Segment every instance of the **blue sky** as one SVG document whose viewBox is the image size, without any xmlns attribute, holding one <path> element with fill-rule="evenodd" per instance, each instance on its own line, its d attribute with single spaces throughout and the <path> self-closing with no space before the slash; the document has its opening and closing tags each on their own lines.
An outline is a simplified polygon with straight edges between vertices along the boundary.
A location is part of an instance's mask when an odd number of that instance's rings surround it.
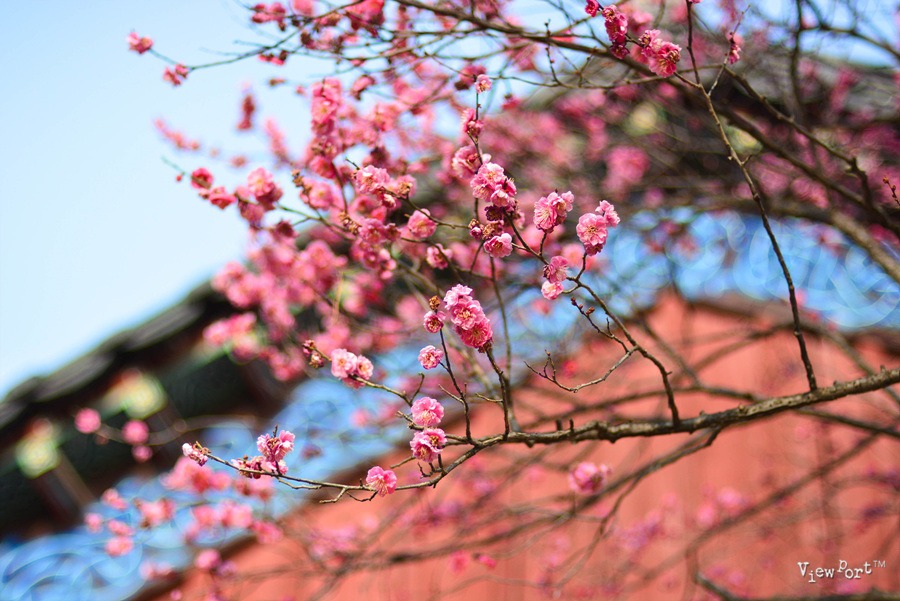
<svg viewBox="0 0 900 601">
<path fill-rule="evenodd" d="M 228 260 L 239 258 L 248 236 L 233 212 L 222 213 L 199 200 L 187 184 L 175 184 L 175 171 L 161 160 L 164 155 L 187 169 L 210 163 L 199 156 L 179 155 L 161 140 L 152 123 L 160 116 L 192 137 L 233 149 L 249 144 L 234 134 L 242 85 L 258 83 L 275 73 L 256 64 L 242 64 L 195 72 L 184 86 L 174 89 L 160 79 L 165 64 L 153 57 L 128 52 L 126 38 L 131 29 L 154 38 L 159 51 L 192 65 L 218 58 L 207 49 L 229 50 L 235 40 L 253 38 L 240 5 L 230 0 L 156 1 L 148 3 L 99 1 L 80 3 L 55 1 L 0 4 L 0 63 L 5 78 L 0 98 L 0 179 L 4 188 L 0 208 L 0 397 L 26 377 L 54 370 L 121 329 L 135 325 L 179 299 Z M 279 95 L 283 103 L 297 103 L 287 88 Z M 289 143 L 301 137 L 289 129 Z"/>
</svg>

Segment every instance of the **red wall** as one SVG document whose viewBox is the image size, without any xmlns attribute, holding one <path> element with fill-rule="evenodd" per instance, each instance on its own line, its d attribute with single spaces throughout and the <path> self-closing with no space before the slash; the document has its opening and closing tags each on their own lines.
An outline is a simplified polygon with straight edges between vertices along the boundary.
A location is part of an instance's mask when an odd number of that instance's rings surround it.
<svg viewBox="0 0 900 601">
<path fill-rule="evenodd" d="M 305 507 L 285 525 L 293 533 L 277 544 L 254 545 L 231 556 L 242 574 L 257 573 L 255 578 L 237 578 L 225 591 L 244 601 L 312 597 L 326 579 L 321 575 L 340 566 L 367 568 L 340 579 L 342 586 L 328 590 L 321 598 L 431 599 L 467 599 L 621 598 L 686 599 L 705 597 L 690 579 L 698 569 L 736 595 L 755 597 L 861 591 L 872 587 L 900 591 L 900 546 L 897 490 L 876 481 L 888 469 L 900 470 L 898 439 L 884 436 L 839 467 L 777 502 L 765 502 L 774 489 L 798 482 L 812 470 L 858 444 L 867 432 L 793 413 L 723 431 L 713 445 L 650 474 L 622 499 L 614 518 L 601 522 L 625 487 L 611 491 L 578 518 L 543 523 L 502 544 L 470 543 L 520 521 L 523 508 L 535 504 L 564 513 L 582 498 L 567 487 L 566 470 L 583 459 L 610 465 L 615 478 L 689 440 L 687 435 L 529 449 L 524 447 L 491 449 L 447 478 L 436 490 L 400 493 L 365 504 L 351 501 Z M 708 384 L 773 396 L 803 392 L 806 383 L 792 333 L 783 330 L 706 363 L 698 373 Z M 753 331 L 762 332 L 773 322 L 695 307 L 668 298 L 646 318 L 654 331 L 695 365 Z M 649 361 L 633 356 L 607 382 L 565 397 L 546 382 L 533 381 L 516 395 L 524 424 L 530 415 L 602 402 L 627 393 L 660 389 L 659 375 Z M 366 544 L 351 545 L 343 560 L 334 555 L 318 566 L 309 560 L 310 529 L 355 529 L 397 553 L 437 551 L 434 559 L 407 563 L 401 555 L 388 566 L 355 552 Z M 872 393 L 824 404 L 821 410 L 889 426 L 898 406 L 883 393 Z M 808 337 L 808 343 L 820 385 L 861 376 L 863 371 L 822 338 Z M 597 377 L 621 356 L 621 348 L 605 339 L 581 346 L 565 382 L 573 383 Z M 809 562 L 809 567 L 836 567 L 843 559 L 852 569 L 870 562 L 872 573 L 855 580 L 802 577 L 797 562 Z M 683 418 L 737 406 L 738 400 L 685 393 L 677 397 Z M 662 396 L 619 407 L 617 417 L 667 416 Z M 487 485 L 496 489 L 463 519 L 441 518 L 455 499 L 470 499 Z M 873 340 L 857 340 L 856 350 L 874 366 L 898 364 Z M 472 424 L 476 435 L 498 427 L 499 409 L 484 406 Z M 185 599 L 197 598 L 209 583 L 208 576 L 194 573 L 180 589 Z M 463 571 L 455 572 L 447 555 L 438 550 L 462 544 L 469 563 Z M 521 584 L 549 574 L 554 582 L 565 581 L 570 569 L 578 575 L 556 589 Z M 885 505 L 891 517 L 872 521 L 860 519 L 863 509 Z M 636 549 L 656 517 L 660 525 L 645 548 Z M 647 342 L 671 371 L 679 368 L 658 346 Z M 610 415 L 595 413 L 574 417 L 575 424 Z M 497 564 L 492 568 L 473 558 L 486 552 Z M 731 527 L 722 526 L 737 515 L 750 516 Z M 526 465 L 542 452 L 541 468 Z M 402 453 L 381 462 L 383 466 L 402 460 Z M 416 471 L 409 464 L 397 470 L 400 475 Z M 649 336 L 632 326 L 642 342 Z M 432 526 L 421 523 L 430 514 Z M 677 386 L 689 381 L 675 377 Z"/>
</svg>

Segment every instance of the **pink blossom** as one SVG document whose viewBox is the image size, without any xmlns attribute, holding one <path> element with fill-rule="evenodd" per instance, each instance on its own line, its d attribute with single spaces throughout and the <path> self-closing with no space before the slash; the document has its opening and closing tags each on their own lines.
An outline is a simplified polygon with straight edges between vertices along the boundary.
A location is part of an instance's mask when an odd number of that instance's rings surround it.
<svg viewBox="0 0 900 601">
<path fill-rule="evenodd" d="M 566 192 L 561 195 L 554 192 L 545 197 L 541 197 L 535 204 L 533 221 L 536 227 L 543 231 L 550 232 L 558 225 L 562 224 L 566 217 L 568 211 L 572 211 L 574 200 L 574 195 L 570 192 Z"/>
<path fill-rule="evenodd" d="M 318 135 L 328 134 L 334 129 L 336 116 L 342 104 L 340 79 L 332 78 L 325 78 L 324 80 L 313 85 L 311 91 L 311 112 L 313 131 Z"/>
<path fill-rule="evenodd" d="M 227 192 L 224 187 L 219 186 L 211 189 L 207 193 L 200 195 L 203 197 L 211 204 L 223 210 L 237 201 L 237 197 Z"/>
<path fill-rule="evenodd" d="M 456 89 L 461 90 L 467 90 L 472 86 L 473 82 L 477 81 L 477 76 L 486 73 L 486 69 L 483 65 L 469 64 L 463 67 L 460 71 L 459 78 L 455 84 Z"/>
<path fill-rule="evenodd" d="M 610 5 L 602 10 L 605 21 L 605 26 L 611 42 L 615 45 L 619 45 L 623 46 L 627 40 L 628 20 L 626 15 L 618 10 L 618 6 Z"/>
<path fill-rule="evenodd" d="M 741 45 L 743 41 L 741 36 L 737 34 L 730 34 L 729 37 L 730 47 L 728 57 L 729 64 L 735 64 L 740 58 L 740 54 L 742 50 Z"/>
<path fill-rule="evenodd" d="M 514 183 L 506 176 L 502 167 L 495 163 L 487 162 L 480 167 L 470 182 L 474 197 L 481 200 L 491 202 L 499 207 L 506 207 L 515 195 Z"/>
<path fill-rule="evenodd" d="M 363 91 L 376 83 L 375 79 L 369 75 L 365 74 L 358 78 L 352 85 L 351 90 L 351 94 L 356 100 L 360 100 Z"/>
<path fill-rule="evenodd" d="M 655 53 L 650 59 L 649 66 L 654 73 L 663 77 L 667 77 L 675 73 L 677 69 L 677 64 L 680 60 L 681 54 L 681 47 L 671 42 L 662 42 L 657 48 Z"/>
<path fill-rule="evenodd" d="M 102 515 L 95 513 L 87 513 L 84 517 L 85 525 L 88 531 L 95 534 L 100 532 L 102 528 L 103 520 Z"/>
<path fill-rule="evenodd" d="M 248 528 L 252 525 L 253 519 L 252 508 L 248 505 L 244 503 L 236 503 L 228 501 L 222 504 L 219 517 L 221 526 L 225 528 L 237 528 L 241 529 Z"/>
<path fill-rule="evenodd" d="M 77 413 L 75 419 L 75 425 L 77 430 L 85 434 L 95 433 L 101 427 L 101 420 L 98 412 L 89 408 L 84 408 Z"/>
<path fill-rule="evenodd" d="M 365 383 L 370 377 L 363 377 L 358 370 L 350 376 L 352 377 L 343 378 L 342 382 L 349 387 L 357 390 L 365 386 Z M 367 359 L 360 357 L 360 360 L 367 362 L 371 367 L 371 362 Z"/>
<path fill-rule="evenodd" d="M 476 118 L 476 110 L 468 108 L 463 111 L 462 118 L 462 133 L 469 136 L 477 141 L 478 138 L 484 127 L 484 122 Z"/>
<path fill-rule="evenodd" d="M 340 378 L 347 378 L 356 371 L 358 364 L 358 359 L 356 355 L 342 348 L 339 348 L 332 352 L 332 364 L 331 371 L 334 376 Z"/>
<path fill-rule="evenodd" d="M 101 499 L 102 503 L 117 510 L 122 511 L 126 510 L 128 506 L 127 502 L 121 497 L 115 489 L 112 488 L 107 490 L 102 494 Z"/>
<path fill-rule="evenodd" d="M 269 522 L 258 520 L 253 522 L 251 528 L 256 535 L 259 543 L 266 544 L 276 542 L 283 538 L 283 533 L 277 526 Z"/>
<path fill-rule="evenodd" d="M 461 179 L 471 179 L 476 173 L 480 166 L 481 160 L 474 145 L 468 145 L 457 150 L 454 154 L 451 161 L 451 167 L 455 175 Z M 491 157 L 488 155 L 484 155 L 483 161 L 488 161 Z"/>
<path fill-rule="evenodd" d="M 601 216 L 606 227 L 615 227 L 619 225 L 620 219 L 613 205 L 605 200 L 601 200 L 598 207 L 594 211 Z"/>
<path fill-rule="evenodd" d="M 167 488 L 179 490 L 186 490 L 196 494 L 202 494 L 208 490 L 224 490 L 231 481 L 231 477 L 226 473 L 212 471 L 199 465 L 200 461 L 195 461 L 188 457 L 183 457 L 178 459 L 174 468 L 163 478 L 163 483 Z M 206 463 L 206 454 L 198 453 Z M 184 445 L 183 451 L 187 449 Z"/>
<path fill-rule="evenodd" d="M 477 322 L 485 318 L 480 303 L 470 298 L 466 298 L 448 307 L 450 312 L 450 316 L 453 323 L 457 328 L 465 330 L 471 328 Z"/>
<path fill-rule="evenodd" d="M 122 521 L 113 519 L 107 522 L 107 527 L 111 533 L 117 536 L 132 536 L 134 533 L 134 529 L 129 526 Z"/>
<path fill-rule="evenodd" d="M 430 237 L 436 230 L 437 224 L 430 218 L 430 214 L 428 210 L 418 210 L 410 216 L 408 223 L 408 229 L 411 237 L 420 240 Z"/>
<path fill-rule="evenodd" d="M 603 464 L 599 466 L 590 462 L 581 462 L 568 474 L 569 485 L 574 491 L 586 494 L 592 494 L 597 492 L 602 488 L 609 476 L 611 469 L 607 465 Z"/>
<path fill-rule="evenodd" d="M 432 345 L 428 345 L 421 350 L 418 356 L 418 360 L 424 369 L 433 369 L 439 365 L 444 356 L 443 350 L 438 349 Z"/>
<path fill-rule="evenodd" d="M 276 202 L 280 199 L 283 194 L 281 189 L 273 180 L 272 174 L 265 169 L 261 167 L 252 171 L 247 178 L 247 186 L 250 192 L 256 199 L 259 204 L 266 210 L 272 210 Z"/>
<path fill-rule="evenodd" d="M 426 262 L 435 269 L 446 269 L 449 265 L 448 260 L 452 255 L 452 251 L 446 249 L 440 244 L 433 246 L 429 246 L 426 250 Z"/>
<path fill-rule="evenodd" d="M 354 30 L 364 28 L 371 32 L 376 32 L 378 27 L 384 22 L 384 16 L 383 12 L 384 4 L 384 0 L 364 0 L 347 6 L 346 11 L 351 20 L 351 24 Z"/>
<path fill-rule="evenodd" d="M 185 442 L 182 446 L 182 451 L 184 456 L 202 466 L 208 461 L 208 457 L 203 451 L 199 444 L 191 445 Z"/>
<path fill-rule="evenodd" d="M 105 548 L 108 555 L 112 557 L 118 557 L 127 554 L 133 549 L 134 545 L 132 539 L 128 536 L 117 536 L 107 541 Z"/>
<path fill-rule="evenodd" d="M 490 79 L 486 74 L 482 73 L 477 76 L 475 85 L 476 91 L 480 93 L 484 93 L 490 91 L 492 87 L 492 83 Z"/>
<path fill-rule="evenodd" d="M 585 12 L 592 17 L 595 17 L 597 13 L 600 8 L 600 3 L 596 0 L 587 0 L 587 4 L 585 8 Z"/>
<path fill-rule="evenodd" d="M 512 236 L 508 233 L 505 232 L 497 236 L 494 236 L 487 240 L 484 245 L 485 251 L 491 256 L 495 258 L 502 258 L 511 254 L 512 250 Z"/>
<path fill-rule="evenodd" d="M 354 182 L 358 191 L 362 193 L 376 193 L 382 191 L 390 179 L 388 172 L 384 169 L 375 167 L 370 165 L 357 170 L 354 175 Z"/>
<path fill-rule="evenodd" d="M 466 286 L 459 284 L 451 288 L 445 295 L 443 302 L 445 306 L 450 307 L 455 305 L 463 299 L 470 297 L 473 291 L 472 289 Z"/>
<path fill-rule="evenodd" d="M 200 167 L 191 173 L 191 186 L 199 190 L 209 189 L 212 185 L 214 178 L 212 174 L 205 168 Z"/>
<path fill-rule="evenodd" d="M 175 507 L 174 501 L 164 498 L 157 501 L 151 502 L 141 502 L 138 506 L 141 515 L 143 527 L 152 527 L 171 520 L 174 517 Z"/>
<path fill-rule="evenodd" d="M 275 463 L 282 460 L 294 447 L 295 435 L 289 431 L 282 430 L 274 436 L 267 433 L 259 436 L 257 440 L 257 447 L 260 453 L 269 461 Z"/>
<path fill-rule="evenodd" d="M 342 348 L 337 348 L 332 353 L 332 374 L 336 377 L 341 378 L 344 383 L 354 389 L 359 389 L 364 385 L 364 381 L 368 381 L 374 373 L 374 367 L 371 361 L 365 357 L 356 355 Z"/>
<path fill-rule="evenodd" d="M 485 318 L 480 321 L 476 322 L 473 327 L 467 330 L 456 330 L 463 343 L 473 348 L 480 349 L 490 342 L 493 337 L 492 328 L 488 319 Z"/>
<path fill-rule="evenodd" d="M 222 560 L 219 552 L 213 549 L 206 549 L 200 552 L 195 559 L 194 565 L 201 570 L 208 571 L 212 571 L 220 565 Z"/>
<path fill-rule="evenodd" d="M 578 237 L 588 250 L 598 249 L 594 252 L 588 254 L 597 254 L 607 240 L 608 232 L 605 219 L 596 213 L 587 213 L 580 217 L 576 230 Z"/>
<path fill-rule="evenodd" d="M 470 560 L 470 555 L 462 551 L 456 551 L 451 554 L 449 559 L 450 571 L 455 574 L 460 574 L 464 572 Z"/>
<path fill-rule="evenodd" d="M 132 448 L 132 454 L 135 460 L 140 463 L 143 463 L 147 461 L 152 457 L 153 453 L 152 449 L 145 445 L 137 445 Z"/>
<path fill-rule="evenodd" d="M 284 6 L 279 2 L 274 2 L 268 5 L 261 3 L 256 4 L 253 8 L 255 12 L 251 19 L 252 22 L 260 24 L 270 22 L 276 22 L 281 29 L 284 30 L 285 24 L 285 19 L 287 12 Z"/>
<path fill-rule="evenodd" d="M 175 87 L 180 86 L 186 78 L 189 72 L 188 68 L 179 63 L 172 68 L 168 67 L 164 69 L 163 77 L 164 81 L 171 83 Z"/>
<path fill-rule="evenodd" d="M 149 432 L 149 428 L 143 421 L 135 420 L 129 420 L 124 426 L 122 430 L 123 439 L 129 444 L 134 445 L 140 445 L 144 443 L 148 440 Z"/>
<path fill-rule="evenodd" d="M 411 409 L 412 418 L 414 423 L 419 426 L 424 427 L 434 426 L 440 423 L 444 415 L 444 408 L 436 399 L 429 397 L 421 397 L 414 402 Z"/>
<path fill-rule="evenodd" d="M 143 562 L 140 567 L 140 575 L 146 580 L 151 580 L 169 578 L 174 577 L 174 568 L 167 564 L 159 564 L 152 562 Z"/>
<path fill-rule="evenodd" d="M 437 333 L 442 329 L 446 315 L 442 312 L 430 311 L 425 314 L 423 321 L 424 328 L 431 333 Z"/>
<path fill-rule="evenodd" d="M 448 310 L 456 332 L 465 344 L 474 348 L 480 348 L 492 340 L 493 335 L 490 323 L 479 302 L 471 297 L 472 289 L 461 285 L 456 285 L 447 292 L 444 299 L 444 303 Z"/>
<path fill-rule="evenodd" d="M 148 37 L 140 37 L 136 32 L 132 31 L 128 36 L 127 40 L 129 44 L 129 50 L 137 52 L 138 54 L 142 54 L 150 50 L 153 44 L 153 40 Z"/>
<path fill-rule="evenodd" d="M 420 461 L 426 463 L 431 463 L 437 459 L 443 447 L 446 443 L 446 437 L 443 430 L 435 428 L 421 431 L 415 434 L 410 444 L 413 455 Z"/>
<path fill-rule="evenodd" d="M 549 300 L 555 300 L 563 291 L 563 285 L 557 282 L 545 281 L 542 285 L 541 291 L 543 296 Z"/>
<path fill-rule="evenodd" d="M 568 261 L 564 256 L 558 255 L 559 256 L 554 256 L 544 268 L 543 273 L 544 277 L 551 283 L 560 283 L 566 280 L 567 274 Z"/>
<path fill-rule="evenodd" d="M 374 367 L 371 361 L 367 358 L 360 355 L 358 358 L 357 370 L 355 375 L 364 380 L 370 380 L 374 373 Z"/>
<path fill-rule="evenodd" d="M 384 496 L 394 492 L 397 485 L 397 475 L 391 470 L 385 470 L 379 466 L 375 466 L 370 469 L 367 474 L 366 481 L 367 486 L 376 491 L 379 496 Z"/>
<path fill-rule="evenodd" d="M 670 42 L 661 40 L 659 30 L 647 30 L 641 36 L 639 41 L 642 47 L 641 55 L 648 61 L 650 69 L 656 74 L 665 77 L 672 75 L 676 70 L 676 65 L 680 58 L 681 47 Z"/>
<path fill-rule="evenodd" d="M 485 554 L 480 553 L 475 556 L 475 560 L 484 565 L 489 569 L 493 569 L 497 566 L 497 560 Z"/>
</svg>

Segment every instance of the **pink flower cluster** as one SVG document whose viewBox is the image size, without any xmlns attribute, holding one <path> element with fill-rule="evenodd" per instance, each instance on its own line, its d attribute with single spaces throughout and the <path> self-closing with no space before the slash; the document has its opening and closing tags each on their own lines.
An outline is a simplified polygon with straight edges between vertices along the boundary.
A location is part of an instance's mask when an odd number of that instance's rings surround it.
<svg viewBox="0 0 900 601">
<path fill-rule="evenodd" d="M 175 87 L 180 86 L 186 78 L 190 70 L 184 65 L 180 63 L 171 68 L 168 67 L 164 69 L 163 80 L 169 82 Z"/>
<path fill-rule="evenodd" d="M 220 471 L 214 471 L 199 465 L 201 459 L 204 464 L 207 458 L 205 454 L 200 453 L 203 447 L 194 446 L 198 450 L 198 458 L 195 459 L 189 456 L 179 458 L 174 468 L 163 478 L 163 484 L 168 488 L 175 490 L 184 490 L 199 495 L 208 490 L 224 490 L 232 480 L 228 473 Z M 187 456 L 189 445 L 185 445 L 182 449 Z"/>
<path fill-rule="evenodd" d="M 481 164 L 490 161 L 490 155 L 484 154 L 479 157 L 475 145 L 469 145 L 461 148 L 456 151 L 453 156 L 450 163 L 450 167 L 452 171 L 458 178 L 463 180 L 470 179 L 476 174 Z"/>
<path fill-rule="evenodd" d="M 499 208 L 510 209 L 514 208 L 517 191 L 514 181 L 507 176 L 502 166 L 492 162 L 487 162 L 480 166 L 470 182 L 474 197 L 490 203 Z"/>
<path fill-rule="evenodd" d="M 444 321 L 446 318 L 446 314 L 440 311 L 433 310 L 426 313 L 423 319 L 423 325 L 426 330 L 431 333 L 438 333 L 443 327 Z"/>
<path fill-rule="evenodd" d="M 90 434 L 95 432 L 101 427 L 101 421 L 99 413 L 95 410 L 88 408 L 84 408 L 79 410 L 75 417 L 75 425 L 77 430 L 85 434 Z"/>
<path fill-rule="evenodd" d="M 147 441 L 149 436 L 149 428 L 144 421 L 137 420 L 129 420 L 123 427 L 122 432 L 123 440 L 130 445 L 141 445 Z"/>
<path fill-rule="evenodd" d="M 592 494 L 600 491 L 606 482 L 611 471 L 610 467 L 604 464 L 599 465 L 589 462 L 581 462 L 568 474 L 569 485 L 572 490 L 585 494 Z"/>
<path fill-rule="evenodd" d="M 287 473 L 288 469 L 285 461 L 272 462 L 261 456 L 255 456 L 251 458 L 232 459 L 231 464 L 238 470 L 241 475 L 248 478 L 259 479 L 263 475 L 260 472 L 276 475 L 282 475 Z"/>
<path fill-rule="evenodd" d="M 274 209 L 277 202 L 283 195 L 283 190 L 274 182 L 272 174 L 262 167 L 259 167 L 251 172 L 247 178 L 247 186 L 249 191 L 263 210 L 270 211 Z"/>
<path fill-rule="evenodd" d="M 490 79 L 486 74 L 482 73 L 477 76 L 476 81 L 475 88 L 478 93 L 484 93 L 490 91 L 492 88 L 492 83 Z"/>
<path fill-rule="evenodd" d="M 443 301 L 448 311 L 455 330 L 465 344 L 473 348 L 480 349 L 492 341 L 493 334 L 490 322 L 478 301 L 471 297 L 472 289 L 462 285 L 456 285 L 447 292 Z"/>
<path fill-rule="evenodd" d="M 439 456 L 446 442 L 446 436 L 443 430 L 439 428 L 429 428 L 416 433 L 410 443 L 411 450 L 415 458 L 424 463 L 430 463 L 436 460 Z"/>
<path fill-rule="evenodd" d="M 226 319 L 215 322 L 206 328 L 203 333 L 205 340 L 214 345 L 219 346 L 227 345 L 237 361 L 248 361 L 259 354 L 260 348 L 255 332 L 257 320 L 255 313 L 249 312 L 236 315 Z M 222 280 L 228 276 L 224 272 L 214 278 L 214 284 L 220 291 L 228 287 Z M 243 272 L 243 267 L 234 263 L 225 266 L 226 271 L 230 266 L 235 266 Z M 233 295 L 229 295 L 230 299 L 234 303 Z"/>
<path fill-rule="evenodd" d="M 554 256 L 544 268 L 543 274 L 546 279 L 542 286 L 542 295 L 549 300 L 554 300 L 563 292 L 563 283 L 567 277 L 568 260 L 563 256 Z"/>
<path fill-rule="evenodd" d="M 497 258 L 502 258 L 511 254 L 512 250 L 512 237 L 507 231 L 498 235 L 492 236 L 485 241 L 484 248 L 487 253 L 492 257 Z"/>
<path fill-rule="evenodd" d="M 311 110 L 313 131 L 318 135 L 330 134 L 335 128 L 337 115 L 343 104 L 341 96 L 342 91 L 340 81 L 334 78 L 326 78 L 312 86 Z"/>
<path fill-rule="evenodd" d="M 416 211 L 410 216 L 407 227 L 411 238 L 419 240 L 423 240 L 433 235 L 437 227 L 437 223 L 430 218 L 430 212 L 426 209 Z"/>
<path fill-rule="evenodd" d="M 379 466 L 375 466 L 368 471 L 366 479 L 366 485 L 376 491 L 379 496 L 384 496 L 395 491 L 397 484 L 397 475 L 391 470 L 385 470 Z"/>
<path fill-rule="evenodd" d="M 254 13 L 251 17 L 251 22 L 259 24 L 270 22 L 276 22 L 281 30 L 285 30 L 285 19 L 287 12 L 284 6 L 279 2 L 274 2 L 268 5 L 263 3 L 259 3 L 253 6 Z"/>
<path fill-rule="evenodd" d="M 136 32 L 132 31 L 128 36 L 129 50 L 142 54 L 152 49 L 153 41 L 150 37 L 140 37 Z"/>
<path fill-rule="evenodd" d="M 333 351 L 331 357 L 332 365 L 331 370 L 333 375 L 341 379 L 347 385 L 355 389 L 359 389 L 364 385 L 364 381 L 368 381 L 372 376 L 374 371 L 374 367 L 371 361 L 366 357 L 359 355 L 359 356 L 342 348 L 338 348 Z"/>
<path fill-rule="evenodd" d="M 730 44 L 729 53 L 727 59 L 729 64 L 733 64 L 740 60 L 740 54 L 742 50 L 741 45 L 743 41 L 742 37 L 738 34 L 733 33 L 728 35 Z"/>
<path fill-rule="evenodd" d="M 628 20 L 627 16 L 623 13 L 614 5 L 610 5 L 603 9 L 602 13 L 604 17 L 606 29 L 611 42 L 610 52 L 619 59 L 624 58 L 628 52 L 626 44 L 627 40 Z"/>
<path fill-rule="evenodd" d="M 444 408 L 436 399 L 429 397 L 421 397 L 414 402 L 412 406 L 411 411 L 413 421 L 417 426 L 424 427 L 429 427 L 438 425 L 444 417 Z"/>
<path fill-rule="evenodd" d="M 612 204 L 603 199 L 595 210 L 595 212 L 582 215 L 579 220 L 576 230 L 578 237 L 584 245 L 586 255 L 591 256 L 600 252 L 605 244 L 608 236 L 608 227 L 615 227 L 619 224 L 620 219 Z"/>
<path fill-rule="evenodd" d="M 287 453 L 294 449 L 295 435 L 286 429 L 273 435 L 266 433 L 258 437 L 257 442 L 257 447 L 260 453 L 264 456 L 266 460 L 274 464 L 283 460 Z"/>
<path fill-rule="evenodd" d="M 371 194 L 376 196 L 389 212 L 399 207 L 400 199 L 411 197 L 416 191 L 416 179 L 409 175 L 403 175 L 392 179 L 387 170 L 370 165 L 357 170 L 353 175 L 354 183 L 357 191 L 363 194 Z"/>
<path fill-rule="evenodd" d="M 675 73 L 677 64 L 680 59 L 681 47 L 671 42 L 664 41 L 659 38 L 660 33 L 659 30 L 647 30 L 641 35 L 639 42 L 642 48 L 641 54 L 646 59 L 651 70 L 656 74 L 663 77 L 667 77 Z"/>
<path fill-rule="evenodd" d="M 438 349 L 432 345 L 428 345 L 421 350 L 418 356 L 418 360 L 424 369 L 433 369 L 439 365 L 444 356 L 443 350 Z"/>
<path fill-rule="evenodd" d="M 536 227 L 541 230 L 549 233 L 553 231 L 557 225 L 562 224 L 565 219 L 568 212 L 572 210 L 574 201 L 574 196 L 572 192 L 566 192 L 560 195 L 555 192 L 551 192 L 548 196 L 542 197 L 535 203 L 533 220 Z"/>
<path fill-rule="evenodd" d="M 183 455 L 189 459 L 196 462 L 199 466 L 203 466 L 208 460 L 208 458 L 204 448 L 197 443 L 193 445 L 185 442 L 182 446 Z"/>
</svg>

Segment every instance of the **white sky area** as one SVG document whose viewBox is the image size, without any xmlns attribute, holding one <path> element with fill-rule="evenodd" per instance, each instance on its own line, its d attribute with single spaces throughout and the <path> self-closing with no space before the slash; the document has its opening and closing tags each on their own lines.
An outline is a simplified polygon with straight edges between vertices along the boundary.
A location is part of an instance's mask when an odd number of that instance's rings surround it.
<svg viewBox="0 0 900 601">
<path fill-rule="evenodd" d="M 158 51 L 192 66 L 221 58 L 211 51 L 235 50 L 234 41 L 255 39 L 246 26 L 247 13 L 233 0 L 156 1 L 152 2 L 0 2 L 0 64 L 4 78 L 0 98 L 0 178 L 3 193 L 0 199 L 0 398 L 23 379 L 53 371 L 124 328 L 134 326 L 176 302 L 228 260 L 240 259 L 248 235 L 233 210 L 222 212 L 199 199 L 188 183 L 175 183 L 176 170 L 162 161 L 164 156 L 188 170 L 205 165 L 229 185 L 249 171 L 231 172 L 200 155 L 177 153 L 156 132 L 152 121 L 161 117 L 193 139 L 234 151 L 251 149 L 248 167 L 267 166 L 260 142 L 234 133 L 244 83 L 262 92 L 265 79 L 277 75 L 304 77 L 302 61 L 293 62 L 291 74 L 252 62 L 194 72 L 182 87 L 174 88 L 160 79 L 166 64 L 152 56 L 129 52 L 126 38 L 131 30 L 153 38 Z M 302 127 L 309 114 L 289 85 L 259 98 L 258 124 L 267 114 L 296 116 L 296 123 L 281 122 L 290 148 L 299 150 L 303 141 Z"/>
</svg>

